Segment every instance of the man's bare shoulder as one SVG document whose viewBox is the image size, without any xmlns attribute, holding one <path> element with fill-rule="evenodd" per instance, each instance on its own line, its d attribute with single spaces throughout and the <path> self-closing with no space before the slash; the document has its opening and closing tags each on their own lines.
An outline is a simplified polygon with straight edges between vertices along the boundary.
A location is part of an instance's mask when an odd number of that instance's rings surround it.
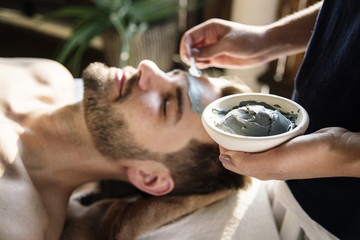
<svg viewBox="0 0 360 240">
<path fill-rule="evenodd" d="M 47 108 L 60 107 L 75 101 L 75 90 L 74 79 L 68 70 L 60 64 L 54 61 L 45 59 L 12 58 L 8 59 L 0 58 L 0 110 L 4 112 L 8 112 L 9 116 L 21 116 L 38 111 L 44 110 Z"/>
<path fill-rule="evenodd" d="M 69 71 L 61 64 L 53 60 L 48 59 L 34 58 L 0 58 L 0 68 L 2 69 L 2 73 L 0 77 L 0 80 L 7 79 L 11 76 L 11 80 L 16 82 L 19 81 L 24 81 L 22 80 L 13 78 L 19 74 L 31 76 L 30 80 L 35 83 L 41 85 L 56 86 L 54 87 L 61 88 L 65 87 L 68 92 L 73 90 L 73 77 Z M 62 94 L 66 94 L 66 92 Z M 65 89 L 58 89 L 63 90 Z"/>
</svg>

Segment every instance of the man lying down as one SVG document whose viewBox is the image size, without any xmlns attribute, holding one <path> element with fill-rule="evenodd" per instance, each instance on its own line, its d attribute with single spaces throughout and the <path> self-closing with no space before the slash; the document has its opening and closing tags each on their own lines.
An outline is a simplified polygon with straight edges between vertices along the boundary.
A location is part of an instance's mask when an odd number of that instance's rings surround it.
<svg viewBox="0 0 360 240">
<path fill-rule="evenodd" d="M 146 194 L 165 197 L 140 199 L 130 211 L 122 201 L 111 199 L 98 202 L 81 212 L 71 212 L 74 208 L 69 208 L 69 220 L 62 239 L 70 239 L 78 234 L 85 234 L 83 239 L 116 239 L 128 239 L 135 238 L 174 219 L 227 196 L 230 189 L 246 187 L 247 179 L 224 169 L 218 161 L 218 147 L 202 128 L 200 117 L 189 98 L 189 88 L 196 84 L 203 92 L 202 96 L 196 96 L 204 106 L 225 94 L 247 91 L 246 86 L 202 78 L 190 79 L 187 73 L 176 70 L 166 73 L 160 71 L 154 63 L 149 61 L 142 61 L 136 69 L 128 67 L 121 69 L 111 68 L 99 63 L 92 64 L 83 72 L 84 96 L 81 102 L 74 101 L 74 89 L 73 78 L 63 66 L 50 60 L 40 59 L 0 59 L 0 119 L 1 123 L 0 146 L 0 239 L 59 239 L 64 227 L 69 199 L 74 190 L 86 183 L 103 179 L 109 179 L 127 182 Z M 142 229 L 140 224 L 134 229 L 134 220 L 145 219 Z M 130 226 L 133 230 L 126 232 L 126 226 Z"/>
</svg>

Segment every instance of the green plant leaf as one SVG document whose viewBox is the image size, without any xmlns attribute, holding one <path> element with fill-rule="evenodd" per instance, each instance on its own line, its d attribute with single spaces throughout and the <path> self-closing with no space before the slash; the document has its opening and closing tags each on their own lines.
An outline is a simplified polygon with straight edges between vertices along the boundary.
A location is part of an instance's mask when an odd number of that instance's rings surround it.
<svg viewBox="0 0 360 240">
<path fill-rule="evenodd" d="M 90 41 L 85 41 L 84 44 L 83 44 L 77 48 L 75 52 L 70 58 L 69 65 L 70 70 L 74 76 L 79 76 L 80 69 L 82 60 L 82 57 L 87 47 L 90 43 Z"/>
<path fill-rule="evenodd" d="M 73 24 L 72 28 L 74 32 L 78 29 L 82 27 L 87 25 L 91 25 L 95 22 L 100 22 L 105 25 L 109 25 L 111 24 L 108 18 L 108 14 L 106 13 L 101 12 L 97 11 L 94 11 L 91 15 L 89 15 L 84 18 L 80 18 Z"/>
<path fill-rule="evenodd" d="M 115 29 L 122 39 L 122 48 L 121 53 L 131 53 L 130 47 L 132 38 L 135 33 L 140 33 L 145 30 L 149 23 L 170 18 L 177 15 L 178 10 L 180 9 L 179 0 L 91 0 L 94 6 L 77 6 L 67 7 L 49 14 L 44 17 L 45 21 L 63 18 L 72 18 L 76 20 L 72 26 L 72 34 L 64 44 L 57 58 L 58 61 L 63 63 L 68 60 L 75 69 L 80 66 L 82 55 L 94 37 L 100 35 L 107 30 L 111 28 Z M 198 8 L 210 0 L 195 1 L 191 0 L 188 3 L 188 9 Z M 124 63 L 123 58 L 120 62 L 121 67 Z"/>
<path fill-rule="evenodd" d="M 132 4 L 133 8 L 142 9 L 157 8 L 163 6 L 178 5 L 179 0 L 140 0 L 138 1 L 134 1 Z"/>
<path fill-rule="evenodd" d="M 44 21 L 48 21 L 56 19 L 69 17 L 84 18 L 88 17 L 89 15 L 93 15 L 95 10 L 96 12 L 97 10 L 92 7 L 83 7 L 75 6 L 73 7 L 69 7 L 58 10 L 53 12 L 46 15 L 41 19 Z"/>
<path fill-rule="evenodd" d="M 110 8 L 111 6 L 111 2 L 113 1 L 109 0 L 92 0 L 92 1 L 95 5 L 96 7 L 101 8 Z"/>
<path fill-rule="evenodd" d="M 144 1 L 140 1 L 133 3 L 130 13 L 131 16 L 139 21 L 150 22 L 157 21 L 161 19 L 167 18 L 171 16 L 176 13 L 179 9 L 179 5 L 177 0 L 142 0 Z"/>
<path fill-rule="evenodd" d="M 77 47 L 87 47 L 90 41 L 96 36 L 108 29 L 108 26 L 103 25 L 101 22 L 95 22 L 91 25 L 86 25 L 80 28 L 75 32 L 73 34 L 65 43 L 58 56 L 57 59 L 59 62 L 64 63 L 65 61 Z"/>
</svg>

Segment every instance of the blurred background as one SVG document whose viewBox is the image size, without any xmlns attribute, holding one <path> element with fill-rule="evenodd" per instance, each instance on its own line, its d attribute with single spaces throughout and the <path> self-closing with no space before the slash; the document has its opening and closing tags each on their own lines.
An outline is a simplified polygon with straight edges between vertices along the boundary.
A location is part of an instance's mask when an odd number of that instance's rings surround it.
<svg viewBox="0 0 360 240">
<path fill-rule="evenodd" d="M 167 71 L 174 68 L 188 69 L 180 60 L 178 53 L 178 47 L 182 34 L 188 29 L 210 18 L 219 18 L 252 25 L 264 25 L 314 3 L 314 0 L 170 0 L 159 0 L 158 5 L 154 5 L 152 0 L 145 4 L 140 0 L 14 0 L 0 0 L 0 57 L 36 57 L 53 59 L 62 62 L 72 73 L 76 77 L 80 77 L 82 70 L 90 63 L 96 61 L 104 62 L 111 66 L 117 66 L 125 63 L 136 67 L 139 61 L 146 58 L 154 61 L 162 70 Z M 208 69 L 206 73 L 211 76 L 235 76 L 247 83 L 255 92 L 268 92 L 290 98 L 293 87 L 293 80 L 304 55 L 300 54 L 282 58 L 265 65 L 250 69 L 238 70 Z M 91 35 L 86 35 L 90 30 L 84 28 L 73 42 L 74 48 L 63 49 L 66 41 L 73 40 L 72 29 L 79 28 L 87 23 L 93 30 Z M 43 21 L 43 17 L 70 7 L 77 9 L 72 16 L 54 17 Z M 78 18 L 87 14 L 87 20 L 80 23 Z M 108 24 L 101 16 L 111 19 Z M 75 48 L 77 44 L 84 44 L 79 48 Z M 99 14 L 91 15 L 99 9 Z M 116 25 L 119 21 L 123 25 Z"/>
</svg>

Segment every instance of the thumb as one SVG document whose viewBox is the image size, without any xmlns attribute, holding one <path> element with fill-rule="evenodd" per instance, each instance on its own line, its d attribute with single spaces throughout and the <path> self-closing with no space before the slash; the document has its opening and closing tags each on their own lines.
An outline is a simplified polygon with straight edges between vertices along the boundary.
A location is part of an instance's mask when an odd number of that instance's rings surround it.
<svg viewBox="0 0 360 240">
<path fill-rule="evenodd" d="M 236 151 L 234 151 L 228 150 L 220 146 L 219 148 L 220 150 L 219 160 L 225 168 L 236 173 L 244 175 L 252 176 L 252 171 L 251 173 L 252 166 L 250 165 L 255 164 L 255 162 L 253 158 L 252 160 L 253 154 L 251 153 Z"/>
</svg>

